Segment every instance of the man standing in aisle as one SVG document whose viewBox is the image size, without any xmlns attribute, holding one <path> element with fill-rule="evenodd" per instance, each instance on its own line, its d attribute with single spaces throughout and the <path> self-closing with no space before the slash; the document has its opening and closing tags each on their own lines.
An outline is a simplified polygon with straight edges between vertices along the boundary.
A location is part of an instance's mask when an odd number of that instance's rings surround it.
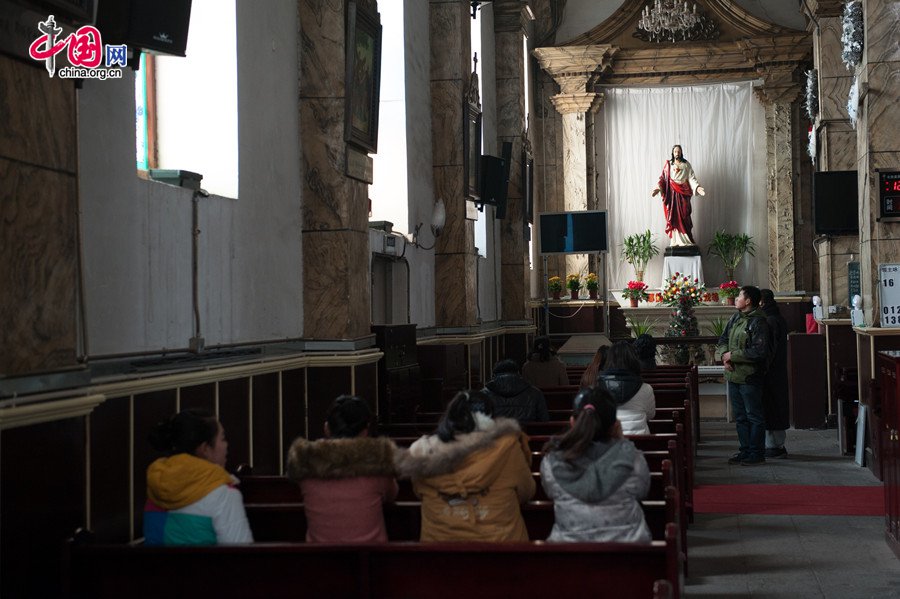
<svg viewBox="0 0 900 599">
<path fill-rule="evenodd" d="M 772 346 L 769 365 L 763 386 L 763 401 L 766 424 L 766 458 L 787 458 L 787 451 L 784 446 L 786 435 L 786 430 L 789 426 L 789 411 L 787 353 L 787 336 L 788 328 L 786 320 L 781 314 L 773 292 L 768 289 L 762 289 L 760 307 L 765 314 L 770 333 Z"/>
<path fill-rule="evenodd" d="M 765 433 L 766 427 L 762 397 L 764 378 L 771 350 L 769 329 L 764 313 L 759 307 L 761 296 L 760 290 L 754 286 L 743 286 L 735 301 L 736 314 L 730 319 L 717 343 L 716 358 L 722 360 L 724 366 L 729 398 L 735 420 L 740 450 L 729 459 L 728 463 L 749 466 L 765 463 Z"/>
</svg>

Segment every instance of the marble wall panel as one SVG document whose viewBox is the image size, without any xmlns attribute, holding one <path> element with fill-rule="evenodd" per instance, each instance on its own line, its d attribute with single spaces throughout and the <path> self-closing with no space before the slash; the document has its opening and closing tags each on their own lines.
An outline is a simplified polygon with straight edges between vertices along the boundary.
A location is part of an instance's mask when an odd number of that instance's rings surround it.
<svg viewBox="0 0 900 599">
<path fill-rule="evenodd" d="M 769 165 L 768 221 L 769 243 L 769 283 L 772 289 L 778 291 L 795 290 L 794 223 L 794 214 L 792 144 L 792 113 L 790 105 L 777 102 L 767 105 L 767 157 Z"/>
<path fill-rule="evenodd" d="M 860 161 L 857 166 L 857 180 L 858 216 L 859 236 L 860 242 L 867 242 L 871 240 L 874 226 L 876 225 L 877 209 L 877 198 L 871 201 L 867 199 L 870 197 L 872 173 L 869 172 L 868 157 L 868 153 L 865 159 Z"/>
<path fill-rule="evenodd" d="M 33 66 L 0 54 L 0 81 L 5 82 L 0 87 L 0 157 L 45 167 L 74 174 L 76 170 L 76 133 L 75 92 L 74 81 L 55 77 L 51 79 L 41 65 Z"/>
<path fill-rule="evenodd" d="M 5 323 L 0 329 L 0 374 L 13 375 L 36 371 L 57 369 L 76 364 L 76 331 L 78 268 L 76 201 L 76 179 L 74 175 L 30 166 L 0 158 L 0 247 L 0 278 L 3 288 L 0 298 L 0 314 L 6 315 Z"/>
<path fill-rule="evenodd" d="M 868 147 L 870 151 L 884 152 L 889 151 L 900 151 L 900 136 L 896 135 L 900 124 L 900 61 L 871 63 L 871 59 L 867 67 L 868 92 L 864 100 L 867 116 L 865 123 L 868 130 Z M 894 44 L 897 45 L 897 20 L 894 19 Z"/>
<path fill-rule="evenodd" d="M 346 2 L 339 0 L 334 2 L 314 2 L 304 1 L 298 2 L 300 33 L 300 98 L 310 98 L 345 97 L 345 30 L 346 26 L 345 11 Z"/>
<path fill-rule="evenodd" d="M 520 261 L 517 265 L 504 263 L 501 267 L 501 283 L 503 291 L 501 295 L 501 320 L 507 321 L 514 320 L 523 320 L 528 316 L 525 303 L 526 295 L 525 279 L 526 273 L 524 264 Z"/>
<path fill-rule="evenodd" d="M 818 69 L 820 78 L 838 77 L 852 75 L 847 69 L 841 58 L 842 45 L 841 40 L 842 26 L 840 17 L 826 17 L 818 19 L 819 28 L 816 37 L 816 68 Z"/>
<path fill-rule="evenodd" d="M 514 32 L 500 32 L 495 35 L 495 44 L 497 60 L 496 63 L 496 77 L 498 81 L 504 79 L 519 79 L 522 77 L 524 60 L 522 39 L 523 35 L 522 31 Z"/>
<path fill-rule="evenodd" d="M 344 112 L 344 99 L 317 99 L 309 98 L 300 102 L 300 124 L 303 141 L 302 151 L 303 185 L 303 225 L 305 230 L 341 229 L 351 227 L 346 196 L 348 179 L 344 176 L 345 154 L 345 144 L 343 140 Z"/>
<path fill-rule="evenodd" d="M 843 170 L 856 170 L 857 160 L 856 146 L 857 140 L 857 134 L 848 123 L 829 123 L 823 126 L 821 133 L 822 142 L 820 148 L 821 153 L 820 168 L 828 171 Z"/>
<path fill-rule="evenodd" d="M 838 77 L 820 78 L 820 88 L 819 92 L 820 106 L 820 119 L 825 120 L 829 120 L 840 119 L 844 120 L 849 119 L 847 108 L 847 100 L 853 77 L 849 76 Z"/>
<path fill-rule="evenodd" d="M 431 80 L 464 80 L 468 82 L 472 70 L 470 44 L 469 4 L 458 0 L 431 0 L 429 24 L 430 30 L 430 38 Z"/>
<path fill-rule="evenodd" d="M 900 61 L 900 43 L 898 43 L 898 22 L 900 22 L 900 4 L 895 0 L 868 0 L 864 3 L 865 9 L 865 34 L 866 54 L 868 63 L 881 62 Z"/>
<path fill-rule="evenodd" d="M 587 185 L 586 178 L 585 113 L 569 113 L 562 116 L 564 197 L 567 211 L 586 209 Z"/>
<path fill-rule="evenodd" d="M 524 99 L 521 78 L 497 80 L 497 129 L 499 137 L 519 137 L 525 127 L 524 106 Z"/>
<path fill-rule="evenodd" d="M 461 80 L 435 81 L 431 80 L 432 126 L 432 138 L 433 158 L 434 166 L 463 165 L 463 129 L 465 125 L 464 104 L 463 100 L 465 83 Z"/>
<path fill-rule="evenodd" d="M 369 334 L 370 312 L 370 294 L 368 257 L 369 249 L 367 233 L 347 230 L 333 231 L 306 231 L 303 235 L 303 255 L 307 266 L 304 270 L 304 337 L 315 339 L 355 339 Z"/>
<path fill-rule="evenodd" d="M 860 252 L 859 239 L 855 236 L 834 236 L 820 243 L 819 250 L 820 277 L 822 282 L 819 291 L 824 305 L 840 304 L 847 305 L 848 273 L 846 264 L 852 260 L 859 260 Z"/>
<path fill-rule="evenodd" d="M 469 326 L 476 324 L 476 306 L 472 298 L 476 297 L 475 293 L 475 265 L 476 255 L 472 253 L 463 254 L 441 254 L 435 256 L 435 270 L 436 274 L 435 295 L 436 326 L 443 327 Z"/>
<path fill-rule="evenodd" d="M 808 156 L 806 148 L 808 143 L 807 132 L 810 126 L 799 103 L 793 104 L 793 169 L 796 174 L 794 178 L 795 262 L 795 290 L 810 290 L 819 288 L 818 265 L 813 248 L 813 241 L 815 237 L 812 203 L 812 183 L 815 166 Z"/>
<path fill-rule="evenodd" d="M 442 167 L 436 166 L 433 170 L 435 196 L 444 200 L 446 214 L 446 223 L 442 235 L 437 239 L 436 252 L 441 253 L 458 253 L 470 251 L 474 244 L 474 228 L 472 222 L 466 216 L 468 208 L 471 203 L 465 199 L 463 189 L 464 183 L 462 166 Z"/>
</svg>

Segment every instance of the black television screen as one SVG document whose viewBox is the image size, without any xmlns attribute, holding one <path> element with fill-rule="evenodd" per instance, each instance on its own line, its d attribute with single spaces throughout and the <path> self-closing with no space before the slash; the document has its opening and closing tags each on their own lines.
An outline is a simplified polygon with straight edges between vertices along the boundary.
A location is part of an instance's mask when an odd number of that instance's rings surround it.
<svg viewBox="0 0 900 599">
<path fill-rule="evenodd" d="M 813 205 L 815 234 L 824 235 L 858 234 L 858 200 L 857 171 L 823 171 L 813 173 Z"/>
<path fill-rule="evenodd" d="M 607 224 L 605 211 L 582 211 L 578 212 L 552 213 L 540 213 L 540 254 L 595 253 L 607 250 Z"/>
</svg>

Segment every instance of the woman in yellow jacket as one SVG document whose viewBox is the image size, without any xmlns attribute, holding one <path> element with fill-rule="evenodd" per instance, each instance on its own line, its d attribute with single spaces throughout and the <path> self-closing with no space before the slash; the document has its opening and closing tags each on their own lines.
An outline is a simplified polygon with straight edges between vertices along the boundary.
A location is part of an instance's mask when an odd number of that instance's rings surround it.
<svg viewBox="0 0 900 599">
<path fill-rule="evenodd" d="M 397 467 L 400 475 L 412 478 L 414 491 L 422 500 L 421 541 L 528 541 L 528 536 L 519 506 L 530 499 L 536 490 L 530 466 L 531 458 L 527 437 L 514 419 L 493 418 L 493 403 L 484 393 L 470 391 L 458 393 L 450 403 L 438 426 L 436 434 L 421 437 L 408 450 L 398 454 Z"/>
</svg>

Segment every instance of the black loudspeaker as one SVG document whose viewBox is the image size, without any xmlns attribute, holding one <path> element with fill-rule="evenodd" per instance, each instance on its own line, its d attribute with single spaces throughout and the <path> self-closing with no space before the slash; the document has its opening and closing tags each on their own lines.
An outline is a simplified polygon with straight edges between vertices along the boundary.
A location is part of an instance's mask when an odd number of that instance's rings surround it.
<svg viewBox="0 0 900 599">
<path fill-rule="evenodd" d="M 506 201 L 508 188 L 509 168 L 509 163 L 511 155 L 511 143 L 505 142 L 503 146 L 504 159 L 488 155 L 482 155 L 480 164 L 481 168 L 480 174 L 481 178 L 480 197 L 480 203 L 494 205 L 496 209 L 495 218 L 504 218 L 506 211 Z"/>
<path fill-rule="evenodd" d="M 191 13 L 191 0 L 99 0 L 96 23 L 104 42 L 108 44 L 127 44 L 131 49 L 161 54 L 185 56 Z"/>
</svg>

